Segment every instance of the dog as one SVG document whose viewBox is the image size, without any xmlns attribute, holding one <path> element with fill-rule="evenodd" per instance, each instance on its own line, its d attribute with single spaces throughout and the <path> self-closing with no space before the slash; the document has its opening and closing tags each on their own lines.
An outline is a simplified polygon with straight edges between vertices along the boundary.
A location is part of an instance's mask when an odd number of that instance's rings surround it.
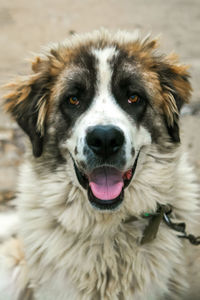
<svg viewBox="0 0 200 300">
<path fill-rule="evenodd" d="M 148 36 L 143 39 L 135 34 L 122 31 L 114 33 L 104 30 L 100 30 L 89 34 L 75 35 L 61 44 L 53 44 L 32 61 L 32 74 L 18 79 L 8 85 L 10 92 L 5 97 L 5 110 L 10 113 L 27 135 L 27 150 L 19 181 L 19 194 L 17 200 L 19 219 L 19 235 L 6 241 L 0 247 L 0 299 L 20 300 L 24 299 L 53 300 L 167 300 L 198 299 L 198 262 L 200 258 L 198 247 L 192 246 L 183 234 L 170 228 L 163 220 L 164 213 L 158 212 L 161 207 L 171 207 L 171 223 L 186 223 L 188 232 L 196 233 L 199 225 L 199 208 L 198 187 L 193 170 L 188 162 L 187 155 L 181 146 L 179 128 L 179 115 L 181 107 L 190 100 L 191 88 L 187 67 L 180 64 L 175 54 L 166 55 L 159 53 L 158 41 Z"/>
</svg>

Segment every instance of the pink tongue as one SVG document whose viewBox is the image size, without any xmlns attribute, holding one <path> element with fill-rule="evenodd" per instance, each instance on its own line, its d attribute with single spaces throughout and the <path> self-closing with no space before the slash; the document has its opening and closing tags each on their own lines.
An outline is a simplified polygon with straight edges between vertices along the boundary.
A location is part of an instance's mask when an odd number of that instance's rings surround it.
<svg viewBox="0 0 200 300">
<path fill-rule="evenodd" d="M 122 190 L 124 183 L 122 177 L 122 173 L 114 168 L 108 167 L 102 167 L 94 170 L 89 176 L 89 184 L 92 191 L 95 197 L 102 200 L 110 200 L 114 199 L 119 196 Z"/>
</svg>

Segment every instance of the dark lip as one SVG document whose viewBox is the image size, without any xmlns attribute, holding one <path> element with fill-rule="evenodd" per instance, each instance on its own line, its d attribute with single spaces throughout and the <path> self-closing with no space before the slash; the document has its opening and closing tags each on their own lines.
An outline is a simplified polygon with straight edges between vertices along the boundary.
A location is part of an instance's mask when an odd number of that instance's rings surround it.
<svg viewBox="0 0 200 300">
<path fill-rule="evenodd" d="M 88 191 L 88 198 L 92 206 L 101 210 L 113 210 L 117 208 L 123 201 L 124 195 L 124 190 L 130 183 L 134 174 L 136 169 L 140 151 L 139 151 L 135 160 L 134 164 L 132 168 L 132 174 L 130 179 L 129 180 L 125 179 L 124 182 L 124 186 L 120 194 L 117 198 L 110 200 L 104 200 L 96 198 L 92 192 L 91 188 L 90 188 L 88 179 L 86 175 L 79 170 L 73 158 L 72 158 L 74 165 L 75 172 L 79 182 L 82 187 Z"/>
</svg>

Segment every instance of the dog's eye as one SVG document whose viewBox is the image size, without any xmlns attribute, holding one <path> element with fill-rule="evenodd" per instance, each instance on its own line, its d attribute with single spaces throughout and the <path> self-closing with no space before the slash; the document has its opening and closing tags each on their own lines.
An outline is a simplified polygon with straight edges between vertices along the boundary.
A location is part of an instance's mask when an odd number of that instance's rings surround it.
<svg viewBox="0 0 200 300">
<path fill-rule="evenodd" d="M 138 102 L 140 99 L 141 98 L 137 95 L 131 95 L 128 99 L 128 103 L 130 103 L 130 104 Z"/>
<path fill-rule="evenodd" d="M 71 98 L 70 96 L 68 100 L 71 105 L 77 105 L 75 106 L 79 105 L 80 101 L 79 103 L 78 97 L 74 96 L 71 96 Z"/>
</svg>

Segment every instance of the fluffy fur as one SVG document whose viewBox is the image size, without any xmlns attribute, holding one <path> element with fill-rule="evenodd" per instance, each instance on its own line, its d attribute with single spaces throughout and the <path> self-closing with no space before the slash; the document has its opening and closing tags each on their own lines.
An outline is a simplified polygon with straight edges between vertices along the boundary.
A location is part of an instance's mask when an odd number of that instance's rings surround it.
<svg viewBox="0 0 200 300">
<path fill-rule="evenodd" d="M 161 300 L 200 299 L 191 292 L 199 293 L 190 283 L 191 276 L 195 275 L 198 287 L 198 280 L 193 263 L 199 256 L 188 242 L 178 238 L 176 232 L 170 229 L 162 222 L 155 240 L 142 246 L 141 241 L 144 230 L 149 221 L 141 216 L 146 212 L 155 212 L 158 204 L 171 204 L 173 208 L 173 221 L 186 222 L 188 232 L 195 232 L 199 224 L 198 188 L 195 177 L 179 142 L 178 116 L 181 105 L 188 101 L 191 90 L 186 67 L 178 64 L 174 57 L 164 57 L 156 52 L 157 42 L 149 39 L 141 40 L 133 34 L 122 32 L 113 35 L 105 31 L 101 31 L 88 35 L 75 37 L 59 45 L 53 45 L 41 56 L 36 58 L 33 63 L 34 74 L 9 85 L 13 90 L 6 98 L 6 110 L 10 112 L 28 135 L 31 143 L 27 139 L 27 152 L 19 183 L 18 209 L 20 220 L 19 240 L 11 240 L 3 244 L 0 249 L 0 299 L 17 300 L 27 299 L 48 300 L 94 300 Z M 74 168 L 74 160 L 80 170 L 87 172 L 96 167 L 97 162 L 85 145 L 85 138 L 89 126 L 99 125 L 117 125 L 124 133 L 126 143 L 113 165 L 125 171 L 132 166 L 139 152 L 139 157 L 135 173 L 129 185 L 125 190 L 122 204 L 116 210 L 100 210 L 92 206 L 88 199 L 87 191 L 79 184 Z M 126 108 L 127 102 L 120 102 L 117 91 L 119 72 L 118 65 L 125 71 L 130 71 L 131 77 L 136 78 L 133 85 L 145 88 L 145 96 L 148 104 Z M 63 105 L 63 97 L 71 89 L 70 85 L 76 75 L 79 79 L 83 71 L 88 93 L 84 96 L 85 106 L 76 109 Z M 136 217 L 133 222 L 124 222 L 131 217 Z"/>
</svg>

